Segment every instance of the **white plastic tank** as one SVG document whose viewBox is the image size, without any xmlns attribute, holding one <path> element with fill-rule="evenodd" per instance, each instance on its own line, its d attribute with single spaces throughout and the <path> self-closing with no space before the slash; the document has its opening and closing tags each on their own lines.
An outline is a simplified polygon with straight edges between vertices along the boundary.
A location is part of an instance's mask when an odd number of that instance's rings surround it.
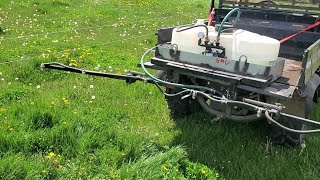
<svg viewBox="0 0 320 180">
<path fill-rule="evenodd" d="M 247 31 L 243 30 L 236 30 L 238 31 L 234 32 L 233 47 L 232 59 L 237 60 L 239 60 L 240 56 L 244 56 L 246 57 L 248 62 L 250 63 L 264 65 L 270 65 L 271 61 L 275 61 L 278 58 L 280 46 L 280 42 L 277 40 L 272 38 Z"/>
<path fill-rule="evenodd" d="M 240 29 L 230 33 L 221 33 L 220 38 L 220 46 L 224 47 L 226 52 L 226 56 L 228 59 L 237 60 L 241 57 L 241 60 L 245 60 L 249 63 L 264 65 L 271 65 L 270 63 L 278 58 L 279 51 L 280 47 L 280 43 L 278 40 L 247 31 Z M 198 54 L 200 54 L 205 51 L 205 47 L 198 46 L 198 33 L 201 32 L 205 33 L 206 31 L 204 27 L 197 27 L 181 32 L 177 32 L 177 27 L 173 31 L 171 44 L 178 44 L 178 50 Z M 215 41 L 218 33 L 215 30 L 213 26 L 209 26 L 209 38 L 211 42 Z M 198 21 L 197 24 L 204 22 Z"/>
<path fill-rule="evenodd" d="M 198 46 L 198 33 L 201 32 L 206 33 L 206 29 L 203 27 L 196 27 L 194 28 L 179 32 L 177 32 L 178 28 L 173 29 L 171 43 L 174 44 L 178 45 L 178 50 L 192 53 L 199 54 L 205 51 L 205 47 Z M 198 20 L 198 22 L 194 25 L 198 25 L 200 24 L 205 25 L 204 22 L 204 20 Z M 214 27 L 211 26 L 207 28 L 209 28 L 209 31 L 214 31 Z M 182 27 L 179 29 L 183 29 L 186 27 Z"/>
</svg>

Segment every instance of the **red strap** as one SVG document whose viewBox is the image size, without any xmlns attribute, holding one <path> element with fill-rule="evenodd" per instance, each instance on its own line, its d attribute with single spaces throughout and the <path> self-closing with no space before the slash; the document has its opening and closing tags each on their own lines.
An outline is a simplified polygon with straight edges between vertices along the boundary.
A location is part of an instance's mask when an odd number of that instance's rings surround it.
<svg viewBox="0 0 320 180">
<path fill-rule="evenodd" d="M 282 43 L 290 39 L 299 34 L 315 27 L 319 25 L 320 25 L 320 21 L 317 22 L 311 25 L 296 33 L 285 38 L 280 40 L 280 43 Z"/>
<path fill-rule="evenodd" d="M 212 22 L 214 21 L 214 15 L 212 14 L 210 14 L 208 22 L 208 26 L 212 26 Z"/>
<path fill-rule="evenodd" d="M 212 22 L 214 21 L 215 11 L 213 7 L 209 12 L 208 26 L 212 26 Z"/>
</svg>

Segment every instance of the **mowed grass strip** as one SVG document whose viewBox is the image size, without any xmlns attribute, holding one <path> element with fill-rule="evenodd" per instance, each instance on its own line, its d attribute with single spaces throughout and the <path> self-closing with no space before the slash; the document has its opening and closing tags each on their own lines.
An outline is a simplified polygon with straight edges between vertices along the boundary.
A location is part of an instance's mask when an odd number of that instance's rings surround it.
<svg viewBox="0 0 320 180">
<path fill-rule="evenodd" d="M 156 42 L 154 34 L 158 28 L 188 24 L 199 18 L 206 18 L 209 1 L 160 1 L 146 0 L 98 1 L 55 0 L 49 1 L 12 1 L 2 0 L 0 4 L 0 49 L 0 62 L 19 61 L 0 65 L 0 179 L 41 179 L 45 178 L 80 179 L 215 179 L 219 176 L 228 179 L 315 179 L 320 176 L 318 166 L 320 158 L 317 151 L 320 145 L 317 135 L 308 136 L 306 149 L 285 149 L 267 146 L 266 130 L 263 123 L 243 124 L 224 122 L 212 122 L 212 117 L 201 112 L 188 117 L 171 119 L 164 98 L 155 87 L 139 82 L 130 86 L 121 81 L 63 72 L 43 70 L 39 67 L 41 63 L 55 61 L 78 67 L 105 72 L 124 74 L 130 69 L 139 70 L 137 66 L 145 49 L 152 47 Z M 315 111 L 314 118 L 319 117 L 319 111 Z"/>
</svg>

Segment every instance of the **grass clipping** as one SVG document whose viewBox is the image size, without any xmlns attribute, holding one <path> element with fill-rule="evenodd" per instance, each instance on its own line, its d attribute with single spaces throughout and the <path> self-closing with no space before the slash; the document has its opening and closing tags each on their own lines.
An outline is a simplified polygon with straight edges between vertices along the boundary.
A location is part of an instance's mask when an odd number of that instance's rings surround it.
<svg viewBox="0 0 320 180">
<path fill-rule="evenodd" d="M 138 160 L 128 164 L 123 165 L 112 178 L 131 179 L 191 179 L 213 179 L 213 180 L 218 178 L 218 173 L 204 165 L 198 163 L 194 163 L 187 160 L 186 156 L 186 152 L 180 147 L 175 147 L 165 152 L 161 152 L 153 156 L 143 156 Z"/>
</svg>

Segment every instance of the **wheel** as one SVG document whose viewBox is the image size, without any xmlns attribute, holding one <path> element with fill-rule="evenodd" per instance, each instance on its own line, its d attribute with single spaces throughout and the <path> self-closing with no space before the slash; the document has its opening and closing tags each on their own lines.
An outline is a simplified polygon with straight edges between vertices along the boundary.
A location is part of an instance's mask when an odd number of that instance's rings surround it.
<svg viewBox="0 0 320 180">
<path fill-rule="evenodd" d="M 289 109 L 288 114 L 291 114 L 306 118 L 308 118 L 312 113 L 313 103 L 319 103 L 319 89 L 320 79 L 318 75 L 314 74 L 309 81 L 304 91 L 304 97 L 296 97 L 289 101 L 284 102 L 280 102 Z M 286 146 L 287 147 L 296 147 L 304 144 L 304 139 L 305 135 L 296 133 L 289 132 L 283 129 L 276 125 L 272 124 L 270 126 L 270 137 L 273 144 Z M 286 119 L 282 117 L 279 122 L 287 127 L 298 130 L 307 130 L 307 126 L 304 124 L 295 122 L 289 119 Z M 300 109 L 304 107 L 304 110 Z"/>
<path fill-rule="evenodd" d="M 270 132 L 269 136 L 271 140 L 274 145 L 279 145 L 291 148 L 297 147 L 304 144 L 304 134 L 300 134 L 287 131 L 272 123 L 271 125 L 270 123 Z M 286 107 L 287 111 L 286 113 L 306 118 L 308 118 L 311 112 L 313 102 L 312 98 L 307 97 L 301 98 L 297 98 L 297 97 L 289 101 L 281 102 L 280 100 L 280 103 Z M 281 118 L 277 121 L 283 125 L 289 128 L 299 130 L 305 130 L 308 128 L 304 124 L 294 121 L 291 119 L 287 119 L 284 117 L 279 117 Z"/>
<path fill-rule="evenodd" d="M 270 126 L 270 135 L 271 141 L 274 145 L 278 145 L 290 148 L 298 147 L 300 145 L 304 144 L 304 135 L 302 134 L 292 133 L 285 130 L 276 125 L 272 124 Z M 287 119 L 281 118 L 283 119 L 278 120 L 280 123 L 292 129 L 302 130 L 306 130 L 306 126 L 303 124 L 298 124 L 291 121 Z"/>
<path fill-rule="evenodd" d="M 192 97 L 190 96 L 186 98 L 182 99 L 182 98 L 185 94 L 183 95 L 172 96 L 167 96 L 165 97 L 167 102 L 168 108 L 169 109 L 172 116 L 177 117 L 185 116 L 199 111 L 202 109 L 201 106 L 196 99 L 192 99 Z M 191 80 L 186 76 L 182 75 L 180 75 L 178 83 L 183 84 L 192 84 Z M 166 88 L 166 93 L 171 94 L 175 94 L 181 92 L 181 89 L 176 88 L 174 89 L 170 88 Z M 162 80 L 165 80 L 165 72 L 163 71 L 158 71 L 154 76 Z"/>
</svg>

